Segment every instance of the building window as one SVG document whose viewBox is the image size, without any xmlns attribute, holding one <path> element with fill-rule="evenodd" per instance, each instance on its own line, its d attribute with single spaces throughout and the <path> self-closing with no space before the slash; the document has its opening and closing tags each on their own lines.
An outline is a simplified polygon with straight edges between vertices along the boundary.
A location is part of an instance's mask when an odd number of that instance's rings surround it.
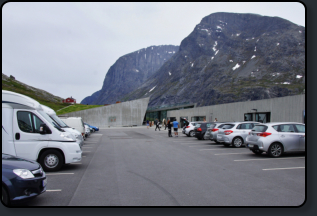
<svg viewBox="0 0 317 216">
<path fill-rule="evenodd" d="M 257 122 L 266 123 L 270 122 L 270 112 L 266 112 L 268 113 L 255 113 L 255 121 Z"/>
<path fill-rule="evenodd" d="M 202 121 L 206 120 L 206 116 L 193 116 L 195 117 L 191 117 L 191 121 L 194 122 L 198 121 Z"/>
<path fill-rule="evenodd" d="M 244 114 L 244 121 L 253 121 L 253 117 L 252 113 L 248 113 Z"/>
</svg>

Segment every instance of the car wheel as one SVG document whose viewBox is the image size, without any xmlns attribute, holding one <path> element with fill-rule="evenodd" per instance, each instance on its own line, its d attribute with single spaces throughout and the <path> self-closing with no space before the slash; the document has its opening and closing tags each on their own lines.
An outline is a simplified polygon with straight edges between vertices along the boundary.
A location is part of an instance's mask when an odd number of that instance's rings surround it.
<svg viewBox="0 0 317 216">
<path fill-rule="evenodd" d="M 190 137 L 194 137 L 195 136 L 195 132 L 194 131 L 190 131 L 189 135 Z"/>
<path fill-rule="evenodd" d="M 254 154 L 259 155 L 260 155 L 264 152 L 257 149 L 255 150 L 251 150 Z"/>
<path fill-rule="evenodd" d="M 202 140 L 205 140 L 204 136 L 205 134 L 202 135 Z"/>
<path fill-rule="evenodd" d="M 9 196 L 6 189 L 2 186 L 2 201 L 6 206 L 10 206 L 10 203 Z"/>
<path fill-rule="evenodd" d="M 95 129 L 93 129 L 93 132 L 95 132 Z"/>
<path fill-rule="evenodd" d="M 242 146 L 243 142 L 242 138 L 238 137 L 234 138 L 234 140 L 232 141 L 233 147 L 234 147 L 238 148 Z"/>
<path fill-rule="evenodd" d="M 268 153 L 271 157 L 280 157 L 283 153 L 283 148 L 281 144 L 277 143 L 273 143 L 269 148 Z"/>
<path fill-rule="evenodd" d="M 48 150 L 44 152 L 43 152 L 40 157 L 39 161 L 41 165 L 45 171 L 56 171 L 60 169 L 62 167 L 63 163 L 63 157 L 61 153 L 59 151 L 55 150 Z"/>
</svg>

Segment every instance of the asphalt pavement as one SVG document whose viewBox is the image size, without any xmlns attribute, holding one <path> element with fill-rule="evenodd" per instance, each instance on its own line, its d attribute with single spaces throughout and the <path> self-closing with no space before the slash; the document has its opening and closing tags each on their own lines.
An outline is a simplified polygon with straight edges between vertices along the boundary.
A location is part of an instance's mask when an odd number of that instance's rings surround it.
<svg viewBox="0 0 317 216">
<path fill-rule="evenodd" d="M 24 204 L 26 206 L 177 206 L 300 206 L 305 200 L 305 153 L 286 154 L 280 158 L 270 158 L 267 154 L 256 155 L 244 147 L 240 148 L 226 147 L 208 140 L 198 140 L 193 137 L 188 137 L 180 133 L 178 137 L 168 137 L 168 130 L 155 131 L 153 126 L 149 129 L 143 127 L 122 127 L 102 129 L 90 135 L 83 146 L 83 156 L 81 162 L 63 166 L 59 172 L 46 172 L 48 180 L 47 192 Z"/>
</svg>

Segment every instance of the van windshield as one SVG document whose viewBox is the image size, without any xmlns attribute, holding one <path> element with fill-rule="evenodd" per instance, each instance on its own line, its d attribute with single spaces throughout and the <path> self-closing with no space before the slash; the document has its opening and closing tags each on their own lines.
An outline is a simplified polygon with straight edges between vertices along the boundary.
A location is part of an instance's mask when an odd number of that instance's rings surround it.
<svg viewBox="0 0 317 216">
<path fill-rule="evenodd" d="M 54 115 L 50 115 L 50 119 L 51 118 L 62 128 L 69 128 L 69 126 L 62 121 L 58 116 Z"/>
<path fill-rule="evenodd" d="M 47 115 L 48 114 L 43 111 L 38 111 L 41 115 L 43 117 L 54 127 L 60 131 L 62 132 L 66 132 L 56 123 L 55 122 L 55 121 Z"/>
</svg>

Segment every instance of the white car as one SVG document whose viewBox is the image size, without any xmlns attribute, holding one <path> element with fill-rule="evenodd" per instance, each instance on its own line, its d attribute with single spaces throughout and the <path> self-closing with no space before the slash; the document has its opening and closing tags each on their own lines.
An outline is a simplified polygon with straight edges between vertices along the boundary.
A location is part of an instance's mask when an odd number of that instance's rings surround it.
<svg viewBox="0 0 317 216">
<path fill-rule="evenodd" d="M 184 131 L 184 135 L 185 134 L 189 137 L 194 137 L 195 135 L 194 129 L 196 124 L 198 123 L 196 122 L 189 122 L 189 123 L 188 127 L 187 125 Z"/>
<path fill-rule="evenodd" d="M 85 137 L 91 136 L 90 135 L 90 127 L 89 126 L 85 124 L 84 127 L 85 125 Z"/>
</svg>

